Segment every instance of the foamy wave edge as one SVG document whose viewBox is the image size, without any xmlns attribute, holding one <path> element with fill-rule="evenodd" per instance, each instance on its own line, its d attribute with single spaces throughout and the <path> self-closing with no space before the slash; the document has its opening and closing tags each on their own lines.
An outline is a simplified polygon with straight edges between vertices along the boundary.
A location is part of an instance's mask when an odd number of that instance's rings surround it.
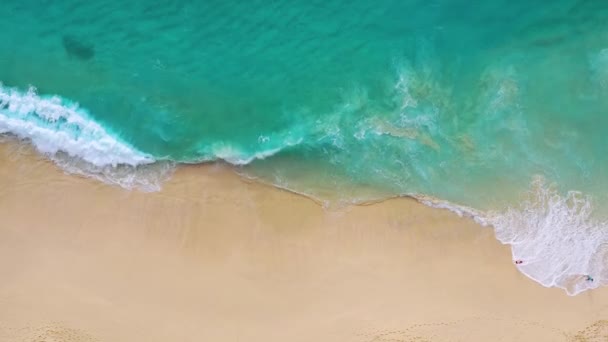
<svg viewBox="0 0 608 342">
<path fill-rule="evenodd" d="M 0 133 L 9 133 L 21 139 L 26 139 L 32 142 L 36 149 L 43 154 L 51 156 L 61 151 L 73 157 L 79 158 L 95 166 L 139 165 L 152 163 L 156 160 L 151 156 L 137 150 L 125 142 L 93 120 L 88 111 L 77 104 L 58 96 L 39 96 L 34 87 L 30 87 L 25 93 L 13 88 L 7 87 L 0 83 Z"/>
<path fill-rule="evenodd" d="M 37 151 L 46 156 L 67 172 L 96 179 L 106 183 L 120 186 L 129 189 L 139 189 L 145 191 L 159 191 L 162 182 L 170 176 L 174 168 L 171 162 L 158 162 L 151 156 L 136 149 L 96 122 L 86 109 L 82 108 L 76 103 L 58 96 L 44 96 L 38 95 L 35 88 L 31 86 L 25 93 L 15 88 L 7 87 L 0 83 L 0 134 L 10 139 L 30 142 Z"/>
<path fill-rule="evenodd" d="M 162 185 L 172 174 L 178 162 L 167 160 L 159 160 L 148 154 L 140 151 L 120 138 L 117 134 L 97 123 L 87 110 L 75 102 L 57 95 L 39 95 L 33 85 L 25 92 L 15 88 L 4 86 L 0 81 L 0 135 L 7 137 L 11 140 L 18 140 L 30 142 L 36 150 L 50 159 L 68 173 L 93 178 L 108 184 L 115 185 L 128 189 L 136 189 L 148 192 L 159 191 Z M 196 161 L 185 161 L 190 164 L 204 163 L 222 160 L 236 166 L 247 165 L 255 160 L 268 158 L 285 149 L 300 144 L 304 138 L 287 136 L 285 140 L 275 139 L 283 142 L 280 146 L 268 146 L 264 149 L 253 154 L 249 154 L 228 143 L 219 143 L 202 147 L 201 153 L 207 156 Z"/>
<path fill-rule="evenodd" d="M 517 206 L 508 208 L 503 211 L 482 211 L 425 195 L 408 195 L 423 204 L 435 208 L 450 210 L 460 216 L 471 218 L 480 225 L 493 227 L 497 238 L 501 243 L 510 245 L 514 262 L 519 271 L 531 279 L 546 287 L 556 287 L 565 290 L 568 295 L 573 296 L 588 290 L 608 285 L 608 222 L 601 221 L 593 217 L 593 203 L 590 197 L 576 191 L 570 191 L 564 194 L 560 193 L 555 184 L 549 184 L 544 178 L 536 176 L 525 199 Z"/>
<path fill-rule="evenodd" d="M 305 140 L 301 137 L 288 137 L 290 136 L 277 139 L 280 143 L 275 146 L 271 146 L 252 153 L 248 153 L 228 143 L 216 143 L 199 149 L 199 152 L 208 156 L 192 162 L 188 162 L 189 164 L 194 163 L 194 164 L 201 163 L 212 162 L 220 160 L 235 166 L 242 166 L 247 165 L 256 160 L 262 160 L 273 156 L 285 150 L 301 144 Z"/>
</svg>

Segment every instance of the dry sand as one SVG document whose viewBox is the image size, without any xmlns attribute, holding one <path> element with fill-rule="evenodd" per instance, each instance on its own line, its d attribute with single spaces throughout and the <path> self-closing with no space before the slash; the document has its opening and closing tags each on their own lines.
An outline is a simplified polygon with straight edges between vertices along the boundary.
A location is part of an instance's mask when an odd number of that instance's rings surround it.
<svg viewBox="0 0 608 342">
<path fill-rule="evenodd" d="M 544 288 L 519 273 L 512 262 L 509 248 L 494 240 L 493 231 L 443 210 L 427 208 L 409 199 L 396 199 L 372 205 L 326 211 L 307 198 L 241 179 L 225 166 L 216 165 L 181 167 L 160 193 L 131 192 L 84 178 L 67 175 L 47 161 L 26 150 L 17 150 L 5 144 L 0 147 L 0 341 L 103 341 L 107 342 L 200 341 L 541 341 L 608 341 L 608 287 L 570 298 L 561 290 Z"/>
</svg>

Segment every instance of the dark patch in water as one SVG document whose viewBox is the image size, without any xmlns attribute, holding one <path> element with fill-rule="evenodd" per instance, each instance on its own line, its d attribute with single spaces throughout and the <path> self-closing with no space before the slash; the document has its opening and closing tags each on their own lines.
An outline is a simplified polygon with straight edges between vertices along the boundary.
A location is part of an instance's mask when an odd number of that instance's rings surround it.
<svg viewBox="0 0 608 342">
<path fill-rule="evenodd" d="M 72 56 L 85 61 L 92 59 L 94 57 L 95 53 L 93 45 L 83 42 L 72 36 L 68 35 L 63 35 L 62 40 L 63 46 L 69 56 Z"/>
<path fill-rule="evenodd" d="M 565 41 L 566 39 L 565 37 L 561 36 L 554 36 L 556 37 L 551 37 L 541 38 L 533 40 L 531 44 L 534 45 L 544 47 L 548 47 L 553 45 L 557 45 Z"/>
</svg>

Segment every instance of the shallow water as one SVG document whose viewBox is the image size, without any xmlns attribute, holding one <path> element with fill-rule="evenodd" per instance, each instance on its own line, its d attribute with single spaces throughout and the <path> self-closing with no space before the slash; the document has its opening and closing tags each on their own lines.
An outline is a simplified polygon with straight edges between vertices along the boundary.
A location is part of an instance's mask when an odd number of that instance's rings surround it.
<svg viewBox="0 0 608 342">
<path fill-rule="evenodd" d="M 31 140 L 41 150 L 71 169 L 65 155 L 87 161 L 87 172 L 109 179 L 139 165 L 162 161 L 193 163 L 221 159 L 244 167 L 244 173 L 311 196 L 337 198 L 347 202 L 399 195 L 424 194 L 481 210 L 504 242 L 514 243 L 512 236 L 527 236 L 534 248 L 514 250 L 514 257 L 554 265 L 561 254 L 576 255 L 564 270 L 522 265 L 522 271 L 547 286 L 571 287 L 572 278 L 592 273 L 598 281 L 581 284 L 583 290 L 608 279 L 605 263 L 597 251 L 608 238 L 602 219 L 606 210 L 608 156 L 606 152 L 608 89 L 608 4 L 598 1 L 557 1 L 539 6 L 526 1 L 493 0 L 482 4 L 458 0 L 422 1 L 231 1 L 130 1 L 8 1 L 3 2 L 4 19 L 0 22 L 0 39 L 5 47 L 0 53 L 0 131 Z M 583 192 L 584 201 L 595 204 L 591 214 L 566 200 L 565 207 L 543 200 L 523 202 L 523 193 L 531 189 L 533 197 L 549 192 L 567 200 L 569 189 Z M 581 251 L 562 241 L 575 237 L 595 247 Z M 555 225 L 553 217 L 573 217 Z M 522 218 L 530 211 L 537 213 L 534 220 Z M 529 185 L 542 176 L 542 187 Z M 161 179 L 158 172 L 138 172 Z M 561 271 L 569 280 L 555 280 Z"/>
</svg>

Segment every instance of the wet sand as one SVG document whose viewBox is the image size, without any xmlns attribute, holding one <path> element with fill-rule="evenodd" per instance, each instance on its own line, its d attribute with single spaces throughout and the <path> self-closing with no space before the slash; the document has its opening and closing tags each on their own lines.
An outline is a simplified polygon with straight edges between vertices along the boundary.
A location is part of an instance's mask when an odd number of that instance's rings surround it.
<svg viewBox="0 0 608 342">
<path fill-rule="evenodd" d="M 513 265 L 509 248 L 495 240 L 492 230 L 443 210 L 428 208 L 410 199 L 394 199 L 380 203 L 328 211 L 307 198 L 240 178 L 229 168 L 218 164 L 181 167 L 159 193 L 145 193 L 125 190 L 85 178 L 65 174 L 54 165 L 26 149 L 2 143 L 0 155 L 0 341 L 105 341 L 109 342 L 164 341 L 592 341 L 608 341 L 608 288 L 603 288 L 570 298 L 562 290 L 545 288 L 520 274 Z"/>
</svg>

